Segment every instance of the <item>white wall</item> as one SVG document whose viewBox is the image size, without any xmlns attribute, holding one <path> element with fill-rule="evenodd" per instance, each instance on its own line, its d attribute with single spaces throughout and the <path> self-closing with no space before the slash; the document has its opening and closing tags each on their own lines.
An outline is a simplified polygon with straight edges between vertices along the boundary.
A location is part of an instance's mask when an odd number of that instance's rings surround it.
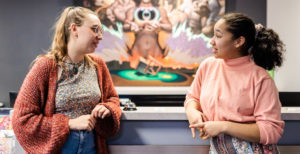
<svg viewBox="0 0 300 154">
<path fill-rule="evenodd" d="M 285 60 L 282 67 L 275 71 L 275 81 L 279 91 L 300 91 L 300 0 L 267 0 L 267 27 L 274 29 L 279 35 L 282 40 L 286 45 Z"/>
</svg>

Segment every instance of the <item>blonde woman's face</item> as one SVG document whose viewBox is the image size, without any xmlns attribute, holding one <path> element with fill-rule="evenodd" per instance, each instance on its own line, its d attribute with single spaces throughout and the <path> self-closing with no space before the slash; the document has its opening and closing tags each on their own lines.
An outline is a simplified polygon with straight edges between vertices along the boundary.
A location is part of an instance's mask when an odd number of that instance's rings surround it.
<svg viewBox="0 0 300 154">
<path fill-rule="evenodd" d="M 81 48 L 84 53 L 85 54 L 94 52 L 98 45 L 100 41 L 101 39 L 102 41 L 103 32 L 101 24 L 99 19 L 96 15 L 92 14 L 88 14 L 85 18 L 83 24 L 83 25 L 78 27 L 78 47 Z"/>
</svg>

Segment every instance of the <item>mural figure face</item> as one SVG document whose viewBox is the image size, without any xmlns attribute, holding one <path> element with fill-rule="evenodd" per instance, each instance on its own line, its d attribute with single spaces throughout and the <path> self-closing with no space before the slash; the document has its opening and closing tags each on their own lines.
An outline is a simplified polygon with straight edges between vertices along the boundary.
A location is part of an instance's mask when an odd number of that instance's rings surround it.
<svg viewBox="0 0 300 154">
<path fill-rule="evenodd" d="M 113 23 L 115 23 L 116 19 L 116 18 L 111 9 L 107 9 L 106 14 L 108 19 Z"/>
</svg>

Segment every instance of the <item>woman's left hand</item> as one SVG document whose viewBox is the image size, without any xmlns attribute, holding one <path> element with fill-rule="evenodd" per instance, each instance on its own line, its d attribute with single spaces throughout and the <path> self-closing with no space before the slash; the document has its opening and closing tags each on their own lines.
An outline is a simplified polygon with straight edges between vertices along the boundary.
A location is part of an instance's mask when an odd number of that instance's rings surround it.
<svg viewBox="0 0 300 154">
<path fill-rule="evenodd" d="M 95 118 L 99 118 L 104 119 L 106 117 L 112 116 L 111 115 L 111 113 L 109 109 L 108 109 L 103 105 L 96 105 L 96 106 L 93 110 L 91 114 L 91 116 Z"/>
<path fill-rule="evenodd" d="M 192 128 L 202 129 L 204 133 L 200 137 L 204 140 L 208 139 L 208 138 L 216 136 L 224 132 L 226 124 L 226 122 L 224 121 L 206 121 L 208 122 L 199 123 L 190 125 L 189 127 Z"/>
</svg>

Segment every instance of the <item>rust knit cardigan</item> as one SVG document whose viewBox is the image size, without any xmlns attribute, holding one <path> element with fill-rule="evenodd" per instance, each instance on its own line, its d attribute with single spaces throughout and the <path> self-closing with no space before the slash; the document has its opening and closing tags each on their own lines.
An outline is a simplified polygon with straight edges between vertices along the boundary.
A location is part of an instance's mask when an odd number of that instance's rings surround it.
<svg viewBox="0 0 300 154">
<path fill-rule="evenodd" d="M 61 149 L 69 135 L 68 117 L 62 114 L 55 114 L 55 100 L 57 85 L 57 67 L 55 61 L 49 58 L 44 57 L 35 62 L 35 63 L 27 75 L 18 94 L 15 104 L 12 122 L 14 132 L 18 141 L 27 153 L 36 153 L 40 154 L 45 153 L 61 153 Z M 94 55 L 89 55 L 98 65 L 96 67 L 100 90 L 101 88 L 101 100 L 99 103 L 111 110 L 112 116 L 102 119 L 98 119 L 94 130 L 97 154 L 108 154 L 105 138 L 115 135 L 119 129 L 120 125 L 121 110 L 118 96 L 113 86 L 112 80 L 107 67 L 103 60 L 99 57 Z"/>
</svg>

